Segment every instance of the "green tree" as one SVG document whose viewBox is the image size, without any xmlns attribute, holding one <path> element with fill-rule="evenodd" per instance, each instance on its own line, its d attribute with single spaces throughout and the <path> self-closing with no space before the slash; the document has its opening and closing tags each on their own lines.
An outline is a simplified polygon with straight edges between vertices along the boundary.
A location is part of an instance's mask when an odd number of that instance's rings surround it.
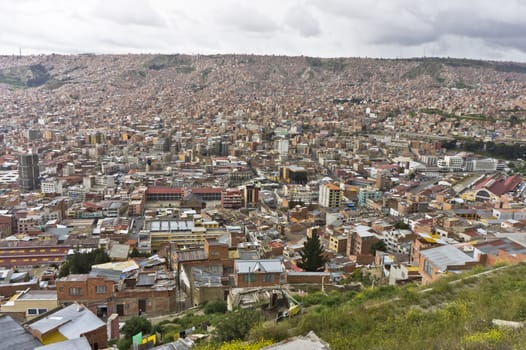
<svg viewBox="0 0 526 350">
<path fill-rule="evenodd" d="M 313 233 L 312 236 L 305 241 L 303 249 L 300 252 L 301 260 L 298 264 L 298 266 L 306 271 L 313 272 L 323 270 L 325 264 L 327 260 L 326 257 L 322 255 L 323 249 L 319 236 L 315 233 Z"/>
<path fill-rule="evenodd" d="M 138 316 L 134 316 L 128 320 L 124 325 L 122 329 L 122 333 L 127 337 L 130 338 L 140 332 L 147 334 L 151 333 L 152 329 L 152 325 L 150 321 L 142 317 Z"/>
<path fill-rule="evenodd" d="M 62 265 L 59 272 L 59 277 L 64 277 L 70 274 L 88 274 L 91 270 L 91 266 L 95 264 L 99 264 L 109 262 L 110 258 L 103 248 L 99 248 L 93 250 L 89 252 L 81 252 L 77 250 L 74 254 L 65 261 Z"/>
<path fill-rule="evenodd" d="M 380 251 L 385 252 L 387 251 L 387 248 L 385 242 L 382 240 L 380 240 L 371 245 L 371 254 L 374 255 L 376 254 L 376 251 Z"/>
<path fill-rule="evenodd" d="M 395 229 L 408 229 L 410 228 L 409 225 L 401 221 L 397 222 L 394 226 Z"/>
</svg>

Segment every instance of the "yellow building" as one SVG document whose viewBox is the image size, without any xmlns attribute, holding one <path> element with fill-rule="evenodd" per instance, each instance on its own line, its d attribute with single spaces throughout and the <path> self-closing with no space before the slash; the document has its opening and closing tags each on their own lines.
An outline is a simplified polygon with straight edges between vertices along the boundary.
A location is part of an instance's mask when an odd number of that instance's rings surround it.
<svg viewBox="0 0 526 350">
<path fill-rule="evenodd" d="M 56 291 L 46 290 L 31 290 L 29 288 L 23 291 L 19 291 L 12 296 L 7 302 L 0 306 L 0 312 L 7 314 L 20 321 L 27 321 L 57 307 L 58 306 L 57 295 Z"/>
</svg>

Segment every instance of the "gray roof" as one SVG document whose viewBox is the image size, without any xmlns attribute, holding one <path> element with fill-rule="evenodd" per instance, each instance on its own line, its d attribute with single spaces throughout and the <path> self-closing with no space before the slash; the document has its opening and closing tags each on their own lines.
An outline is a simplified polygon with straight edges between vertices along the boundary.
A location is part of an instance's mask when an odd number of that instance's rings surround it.
<svg viewBox="0 0 526 350">
<path fill-rule="evenodd" d="M 432 248 L 421 251 L 420 254 L 434 266 L 438 268 L 441 271 L 445 272 L 449 266 L 453 266 L 464 265 L 468 262 L 476 262 L 476 260 L 464 253 L 458 249 L 450 245 L 445 245 L 436 248 Z"/>
<path fill-rule="evenodd" d="M 322 340 L 311 330 L 306 336 L 300 336 L 285 340 L 279 343 L 262 348 L 262 350 L 330 350 L 329 344 Z"/>
<path fill-rule="evenodd" d="M 222 286 L 222 273 L 215 273 L 195 267 L 192 270 L 193 274 L 194 284 L 197 287 L 201 287 L 205 286 L 209 287 L 213 286 L 218 287 Z"/>
<path fill-rule="evenodd" d="M 6 349 L 27 350 L 32 350 L 36 347 L 42 344 L 38 341 L 20 325 L 14 320 L 9 316 L 4 315 L 0 315 L 0 336 L 2 340 L 1 343 L 2 348 Z"/>
<path fill-rule="evenodd" d="M 136 285 L 137 287 L 146 286 L 151 286 L 155 284 L 156 277 L 156 273 L 155 272 L 152 272 L 148 273 L 140 273 L 137 278 L 137 282 Z"/>
<path fill-rule="evenodd" d="M 184 339 L 179 339 L 176 341 L 166 344 L 155 347 L 150 349 L 151 350 L 189 350 L 194 344 L 192 340 L 186 338 Z"/>
<path fill-rule="evenodd" d="M 128 256 L 130 248 L 131 247 L 127 244 L 121 244 L 113 243 L 109 252 L 109 256 L 113 259 L 119 259 L 126 260 Z"/>
<path fill-rule="evenodd" d="M 72 350 L 91 350 L 91 347 L 88 341 L 85 337 L 77 338 L 61 342 L 51 344 L 43 346 L 36 347 L 35 350 L 61 350 L 65 349 Z"/>
<path fill-rule="evenodd" d="M 105 326 L 105 323 L 89 310 L 82 305 L 75 303 L 64 308 L 52 313 L 47 316 L 32 323 L 29 323 L 29 327 L 38 331 L 43 334 L 57 328 L 62 335 L 68 339 L 78 338 L 85 333 L 99 328 Z"/>
<path fill-rule="evenodd" d="M 18 300 L 29 300 L 27 299 L 36 300 L 57 300 L 57 291 L 55 290 L 29 290 L 28 292 L 23 294 L 19 296 Z"/>
<path fill-rule="evenodd" d="M 269 273 L 283 272 L 283 268 L 282 263 L 280 259 L 263 259 L 259 260 L 235 260 L 235 268 L 237 273 L 263 272 L 271 272 Z"/>
</svg>

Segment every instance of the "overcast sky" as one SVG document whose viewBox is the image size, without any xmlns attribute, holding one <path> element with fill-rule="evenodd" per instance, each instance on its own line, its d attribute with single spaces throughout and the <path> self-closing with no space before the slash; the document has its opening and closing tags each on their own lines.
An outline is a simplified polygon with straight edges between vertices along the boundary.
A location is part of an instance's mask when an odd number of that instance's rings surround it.
<svg viewBox="0 0 526 350">
<path fill-rule="evenodd" d="M 20 47 L 23 54 L 92 52 L 97 53 L 244 53 L 300 55 L 331 57 L 337 56 L 384 57 L 446 56 L 503 60 L 526 61 L 526 0 L 258 0 L 0 0 L 0 54 L 18 54 Z"/>
</svg>

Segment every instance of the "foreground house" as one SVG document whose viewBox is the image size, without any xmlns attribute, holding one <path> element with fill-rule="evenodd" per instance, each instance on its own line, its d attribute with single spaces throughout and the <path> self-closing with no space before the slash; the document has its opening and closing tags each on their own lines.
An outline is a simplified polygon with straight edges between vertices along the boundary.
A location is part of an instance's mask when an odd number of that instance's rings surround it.
<svg viewBox="0 0 526 350">
<path fill-rule="evenodd" d="M 476 259 L 453 246 L 449 245 L 445 245 L 435 248 L 426 249 L 420 252 L 419 272 L 422 277 L 422 284 L 427 284 L 435 281 L 443 275 L 447 273 L 458 273 L 464 270 L 468 270 L 480 263 Z"/>
<path fill-rule="evenodd" d="M 281 280 L 284 273 L 284 268 L 280 259 L 261 259 L 257 260 L 236 260 L 234 264 L 234 272 L 235 286 L 239 288 L 272 286 L 281 284 Z"/>
<path fill-rule="evenodd" d="M 6 315 L 0 315 L 0 337 L 2 338 L 1 345 L 2 349 L 23 350 L 32 350 L 41 345 L 33 336 L 29 333 L 17 322 L 11 317 Z"/>
<path fill-rule="evenodd" d="M 49 313 L 42 317 L 31 321 L 26 324 L 28 331 L 44 345 L 52 344 L 75 339 L 84 336 L 87 340 L 93 349 L 100 349 L 106 347 L 108 338 L 106 324 L 82 304 L 75 303 Z"/>
<path fill-rule="evenodd" d="M 85 275 L 72 275 L 56 280 L 57 292 L 59 303 L 69 304 L 76 302 L 81 302 L 98 316 L 104 318 L 113 313 L 123 316 L 135 316 L 141 314 L 152 316 L 164 314 L 177 311 L 176 288 L 176 283 L 172 273 L 162 270 L 140 271 L 136 270 L 116 279 L 101 276 Z"/>
</svg>

